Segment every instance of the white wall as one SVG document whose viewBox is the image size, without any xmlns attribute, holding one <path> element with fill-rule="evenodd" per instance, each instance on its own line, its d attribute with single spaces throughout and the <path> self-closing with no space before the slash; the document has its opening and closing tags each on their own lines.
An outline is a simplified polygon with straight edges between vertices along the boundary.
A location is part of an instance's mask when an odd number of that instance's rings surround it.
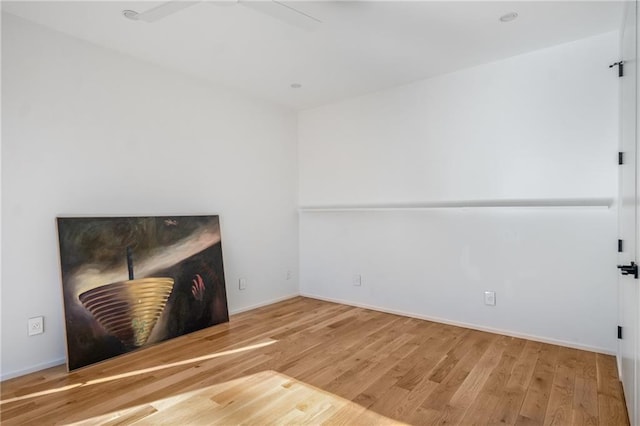
<svg viewBox="0 0 640 426">
<path fill-rule="evenodd" d="M 236 311 L 297 293 L 297 182 L 301 206 L 377 204 L 532 199 L 540 200 L 613 198 L 616 194 L 617 80 L 607 65 L 617 59 L 617 34 L 605 35 L 505 60 L 301 113 L 298 118 L 299 158 L 296 154 L 296 116 L 291 112 L 109 51 L 3 14 L 2 25 L 2 356 L 0 373 L 3 378 L 62 362 L 64 342 L 55 217 L 64 214 L 141 214 L 220 213 L 230 310 Z M 615 211 L 604 208 L 501 208 L 487 208 L 344 212 L 301 212 L 300 219 L 301 292 L 315 296 L 536 337 L 611 352 L 615 349 Z M 44 314 L 46 333 L 27 338 L 26 319 Z M 482 305 L 483 290 L 497 291 L 497 307 Z M 248 290 L 237 291 L 237 278 L 248 277 Z M 363 275 L 363 287 L 351 286 L 354 273 Z M 294 279 L 286 281 L 286 270 L 294 270 Z"/>
<path fill-rule="evenodd" d="M 601 199 L 613 200 L 617 194 L 618 84 L 616 72 L 606 67 L 618 58 L 618 33 L 610 33 L 446 75 L 378 93 L 303 112 L 299 117 L 299 201 L 305 207 L 413 204 L 453 201 L 510 204 L 526 198 L 552 204 L 578 200 L 585 205 Z M 608 208 L 504 207 L 471 209 L 430 209 L 375 211 L 301 211 L 300 224 L 301 294 L 507 332 L 611 353 L 615 352 L 616 298 L 616 211 Z M 481 297 L 485 290 L 497 291 L 497 306 L 486 307 Z M 362 274 L 362 287 L 352 286 L 353 274 Z"/>
<path fill-rule="evenodd" d="M 617 77 L 607 66 L 617 58 L 616 32 L 441 76 L 398 88 L 300 113 L 300 205 L 309 205 L 439 201 L 444 200 L 530 199 L 608 197 L 615 196 L 617 177 L 613 164 L 617 143 Z"/>
<path fill-rule="evenodd" d="M 229 310 L 236 311 L 298 293 L 297 270 L 296 115 L 292 111 L 217 88 L 26 22 L 12 15 L 2 15 L 2 354 L 1 373 L 4 378 L 64 361 L 64 331 L 55 216 L 70 214 L 108 215 L 220 213 Z M 40 315 L 45 317 L 45 334 L 27 338 L 27 318 Z M 240 276 L 249 279 L 246 291 L 238 292 L 237 281 Z M 293 270 L 294 278 L 286 281 L 286 270 Z"/>
</svg>

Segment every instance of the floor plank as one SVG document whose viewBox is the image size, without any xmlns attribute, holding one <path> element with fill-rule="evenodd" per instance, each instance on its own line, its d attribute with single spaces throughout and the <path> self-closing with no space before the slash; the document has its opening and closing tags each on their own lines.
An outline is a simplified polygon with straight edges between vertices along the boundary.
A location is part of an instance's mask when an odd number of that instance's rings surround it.
<svg viewBox="0 0 640 426">
<path fill-rule="evenodd" d="M 444 424 L 628 425 L 628 420 L 614 357 L 306 298 L 300 297 L 232 316 L 231 321 L 70 373 L 60 366 L 1 383 L 0 419 L 3 425 L 84 424 L 126 425 L 141 424 Z"/>
</svg>

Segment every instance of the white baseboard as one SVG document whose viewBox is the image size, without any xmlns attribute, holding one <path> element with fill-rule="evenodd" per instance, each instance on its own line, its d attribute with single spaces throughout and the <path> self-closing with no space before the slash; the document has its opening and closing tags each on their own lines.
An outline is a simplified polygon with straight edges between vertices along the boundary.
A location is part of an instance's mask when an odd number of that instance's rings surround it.
<svg viewBox="0 0 640 426">
<path fill-rule="evenodd" d="M 10 379 L 24 375 L 42 370 L 60 365 L 66 364 L 66 358 L 61 358 L 55 360 L 39 364 L 28 368 L 7 373 L 4 372 L 0 373 L 0 381 L 4 381 Z"/>
<path fill-rule="evenodd" d="M 229 311 L 230 315 L 233 315 L 244 312 L 259 308 L 280 302 L 294 298 L 300 296 L 299 292 L 292 294 L 273 299 L 249 306 L 235 309 Z"/>
<path fill-rule="evenodd" d="M 313 294 L 301 292 L 300 296 L 336 303 L 402 316 L 446 324 L 466 328 L 530 340 L 545 343 L 577 349 L 589 351 L 603 354 L 616 356 L 616 352 L 603 348 L 550 338 L 522 333 L 516 331 L 494 328 L 436 317 L 390 309 L 378 306 L 369 305 L 340 299 L 330 298 Z"/>
<path fill-rule="evenodd" d="M 386 308 L 339 299 L 331 298 L 302 292 L 284 296 L 266 301 L 253 305 L 232 310 L 230 310 L 230 315 L 241 313 L 287 300 L 300 296 L 351 306 L 408 317 L 441 323 L 466 328 L 498 334 L 551 344 L 616 356 L 616 352 L 607 349 L 555 339 L 538 336 L 507 330 L 488 327 L 435 317 L 401 311 Z M 5 373 L 0 373 L 0 382 L 13 378 L 59 365 L 65 364 L 66 358 L 61 358 L 55 360 L 33 366 L 26 369 Z"/>
</svg>

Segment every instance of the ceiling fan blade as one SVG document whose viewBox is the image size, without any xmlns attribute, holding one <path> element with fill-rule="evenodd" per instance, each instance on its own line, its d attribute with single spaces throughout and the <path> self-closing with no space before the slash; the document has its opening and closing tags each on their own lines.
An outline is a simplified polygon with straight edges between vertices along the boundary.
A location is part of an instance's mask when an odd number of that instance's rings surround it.
<svg viewBox="0 0 640 426">
<path fill-rule="evenodd" d="M 154 7 L 143 12 L 137 13 L 134 15 L 133 19 L 144 21 L 150 23 L 155 22 L 165 17 L 175 13 L 181 10 L 193 6 L 201 1 L 183 1 L 171 0 Z"/>
<path fill-rule="evenodd" d="M 295 8 L 288 3 L 274 0 L 250 1 L 238 0 L 238 3 L 242 5 L 271 16 L 279 20 L 306 30 L 312 30 L 317 28 L 322 22 L 322 21 L 300 10 Z"/>
</svg>

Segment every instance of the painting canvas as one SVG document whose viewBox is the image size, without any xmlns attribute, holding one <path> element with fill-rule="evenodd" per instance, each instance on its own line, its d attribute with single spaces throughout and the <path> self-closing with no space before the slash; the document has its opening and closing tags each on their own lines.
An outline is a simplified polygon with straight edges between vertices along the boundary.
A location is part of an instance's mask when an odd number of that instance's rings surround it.
<svg viewBox="0 0 640 426">
<path fill-rule="evenodd" d="M 99 217 L 57 218 L 67 341 L 67 366 L 72 370 L 169 339 L 228 321 L 228 311 L 223 267 L 219 216 L 162 216 L 158 217 Z"/>
</svg>

